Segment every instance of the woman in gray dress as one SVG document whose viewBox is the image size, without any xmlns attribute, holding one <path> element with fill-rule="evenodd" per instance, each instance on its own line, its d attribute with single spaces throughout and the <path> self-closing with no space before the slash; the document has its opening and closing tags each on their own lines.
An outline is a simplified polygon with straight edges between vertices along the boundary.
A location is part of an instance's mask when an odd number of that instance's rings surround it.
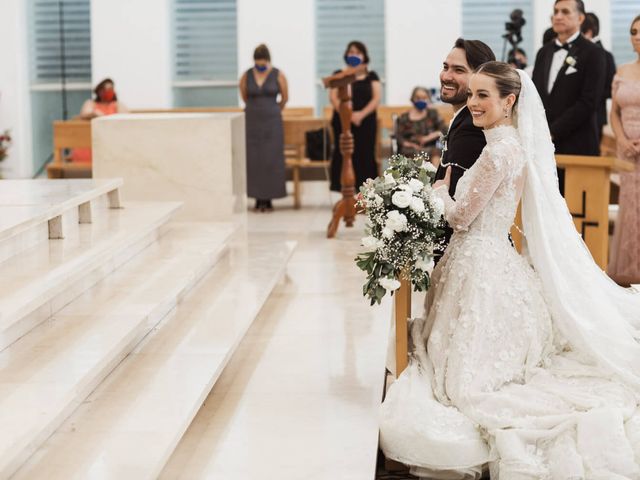
<svg viewBox="0 0 640 480">
<path fill-rule="evenodd" d="M 240 92 L 245 105 L 247 172 L 247 195 L 256 199 L 255 211 L 273 211 L 271 200 L 286 196 L 282 112 L 288 99 L 288 87 L 284 74 L 271 65 L 270 53 L 266 45 L 262 44 L 255 49 L 253 57 L 255 65 L 243 74 L 240 80 Z"/>
</svg>

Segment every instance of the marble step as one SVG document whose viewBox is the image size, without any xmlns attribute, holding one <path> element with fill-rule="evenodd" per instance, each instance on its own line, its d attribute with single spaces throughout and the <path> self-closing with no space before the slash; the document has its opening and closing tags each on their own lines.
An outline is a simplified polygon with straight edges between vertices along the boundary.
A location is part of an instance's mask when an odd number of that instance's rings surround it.
<svg viewBox="0 0 640 480">
<path fill-rule="evenodd" d="M 59 235 L 63 233 L 67 236 L 77 235 L 77 227 L 80 222 L 89 223 L 103 210 L 110 207 L 117 207 L 119 202 L 119 189 L 123 183 L 122 179 L 71 179 L 49 180 L 40 179 L 36 180 L 3 180 L 0 184 L 0 262 L 50 238 L 50 232 Z"/>
<path fill-rule="evenodd" d="M 152 479 L 157 477 L 271 292 L 282 275 L 295 245 L 263 234 L 259 239 L 246 244 L 236 236 L 227 261 L 219 263 L 190 294 L 162 323 L 96 390 L 16 474 L 15 479 L 78 479 L 101 478 L 126 479 Z"/>
<path fill-rule="evenodd" d="M 125 262 L 160 236 L 163 228 L 179 207 L 180 203 L 169 202 L 149 203 L 130 203 L 124 209 L 108 209 L 102 222 L 78 225 L 78 236 L 40 243 L 1 263 L 0 269 L 0 350 L 5 348 Z"/>
<path fill-rule="evenodd" d="M 0 478 L 8 478 L 48 438 L 100 383 L 183 298 L 186 294 L 212 267 L 226 251 L 226 242 L 233 229 L 225 224 L 173 226 L 162 238 L 130 261 L 115 273 L 96 285 L 64 308 L 49 321 L 42 324 L 0 354 Z"/>
</svg>

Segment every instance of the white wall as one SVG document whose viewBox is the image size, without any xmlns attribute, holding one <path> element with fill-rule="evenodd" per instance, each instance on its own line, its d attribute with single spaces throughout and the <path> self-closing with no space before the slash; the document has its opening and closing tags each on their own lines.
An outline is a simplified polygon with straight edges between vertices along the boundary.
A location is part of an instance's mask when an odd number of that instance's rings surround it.
<svg viewBox="0 0 640 480">
<path fill-rule="evenodd" d="M 116 81 L 120 98 L 133 108 L 159 108 L 172 106 L 171 69 L 171 0 L 92 0 L 92 46 L 94 82 L 111 75 Z M 455 38 L 461 34 L 461 0 L 386 0 L 386 97 L 388 103 L 405 103 L 412 87 L 417 84 L 436 86 L 442 60 Z M 315 63 L 314 0 L 238 0 L 238 56 L 240 73 L 251 66 L 253 48 L 264 41 L 271 48 L 275 65 L 283 69 L 290 82 L 290 105 L 314 105 L 316 88 Z M 32 135 L 26 7 L 26 0 L 2 0 L 0 15 L 0 45 L 7 47 L 0 73 L 0 130 L 11 129 L 14 141 L 9 157 L 1 166 L 5 177 L 29 177 L 32 173 Z M 586 9 L 599 15 L 601 22 L 601 36 L 606 48 L 611 48 L 610 0 L 586 0 Z M 534 29 L 537 48 L 545 28 L 549 27 L 554 0 L 535 0 Z"/>
<path fill-rule="evenodd" d="M 273 64 L 283 72 L 287 78 L 289 86 L 289 106 L 313 106 L 315 102 L 315 39 L 314 0 L 237 0 L 238 61 L 239 75 L 253 65 L 253 51 L 258 44 L 265 43 L 270 50 Z"/>
<path fill-rule="evenodd" d="M 462 22 L 461 16 L 462 4 L 461 0 L 386 0 L 385 8 L 386 38 L 386 103 L 391 104 L 408 104 L 412 89 L 417 85 L 439 88 L 439 73 L 442 67 L 442 63 L 457 38 L 461 36 Z"/>
<path fill-rule="evenodd" d="M 0 132 L 10 128 L 13 140 L 13 144 L 9 152 L 9 157 L 0 164 L 0 169 L 4 178 L 11 178 L 30 177 L 33 169 L 32 156 L 31 106 L 30 101 L 28 62 L 28 50 L 26 22 L 26 2 L 22 0 L 3 0 L 0 15 L 0 43 L 4 48 L 5 53 L 2 58 L 2 66 L 0 70 Z"/>
<path fill-rule="evenodd" d="M 112 78 L 116 84 L 119 99 L 131 108 L 172 108 L 171 28 L 170 0 L 91 0 L 92 56 L 92 76 L 94 85 L 106 77 Z"/>
<path fill-rule="evenodd" d="M 112 76 L 116 80 L 120 98 L 131 107 L 171 107 L 171 30 L 170 0 L 92 0 L 93 60 L 93 77 L 96 82 L 106 76 Z M 386 101 L 390 104 L 406 104 L 412 88 L 419 84 L 431 87 L 439 85 L 438 77 L 443 60 L 456 38 L 462 35 L 462 0 L 385 0 L 386 60 Z M 290 106 L 315 105 L 316 97 L 314 0 L 237 0 L 238 69 L 240 75 L 253 64 L 252 56 L 254 48 L 261 43 L 268 44 L 274 65 L 284 72 L 289 82 Z M 542 34 L 550 24 L 549 18 L 553 9 L 554 0 L 535 0 L 533 20 L 536 50 L 540 47 Z M 602 38 L 606 46 L 610 48 L 610 0 L 587 0 L 587 10 L 595 12 L 601 19 Z"/>
</svg>

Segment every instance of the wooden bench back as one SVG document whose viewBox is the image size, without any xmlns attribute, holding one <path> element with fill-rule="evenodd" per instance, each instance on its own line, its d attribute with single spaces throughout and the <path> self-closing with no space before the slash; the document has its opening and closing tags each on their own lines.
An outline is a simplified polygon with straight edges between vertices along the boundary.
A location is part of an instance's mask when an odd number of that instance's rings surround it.
<svg viewBox="0 0 640 480">
<path fill-rule="evenodd" d="M 167 109 L 142 109 L 132 110 L 131 113 L 235 113 L 244 111 L 244 107 L 234 106 L 227 107 L 187 107 Z M 314 115 L 314 111 L 313 107 L 286 107 L 282 113 L 284 118 L 293 117 L 311 117 Z"/>
<path fill-rule="evenodd" d="M 411 105 L 380 105 L 377 110 L 377 114 L 378 118 L 381 122 L 380 126 L 384 129 L 393 130 L 393 115 L 399 116 L 410 109 Z M 449 123 L 454 113 L 451 104 L 439 103 L 437 104 L 432 104 L 431 107 L 436 109 L 446 124 Z M 326 119 L 331 119 L 333 114 L 333 107 L 329 105 L 324 107 L 323 112 L 323 117 Z"/>
<path fill-rule="evenodd" d="M 65 149 L 80 148 L 91 148 L 92 143 L 91 126 L 91 122 L 86 120 L 71 120 L 67 121 L 53 121 L 53 137 L 54 163 L 58 164 L 62 164 L 62 156 L 61 151 Z"/>
</svg>

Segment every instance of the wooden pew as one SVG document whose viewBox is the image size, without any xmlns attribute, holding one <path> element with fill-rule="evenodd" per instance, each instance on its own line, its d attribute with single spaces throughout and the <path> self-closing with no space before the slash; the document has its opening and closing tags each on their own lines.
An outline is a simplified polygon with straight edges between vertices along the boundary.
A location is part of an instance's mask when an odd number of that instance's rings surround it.
<svg viewBox="0 0 640 480">
<path fill-rule="evenodd" d="M 53 126 L 53 162 L 47 166 L 47 170 L 48 178 L 68 178 L 91 177 L 91 163 L 73 163 L 64 158 L 63 154 L 63 150 L 77 148 L 91 148 L 91 122 L 86 120 L 70 120 L 68 121 L 54 121 Z"/>
<path fill-rule="evenodd" d="M 608 263 L 609 217 L 609 198 L 610 180 L 612 173 L 634 171 L 633 163 L 613 157 L 606 157 L 563 155 L 558 154 L 555 159 L 558 166 L 565 168 L 565 200 L 573 218 L 576 229 L 582 236 L 595 262 L 604 270 Z M 517 249 L 521 246 L 521 234 L 515 227 L 511 232 Z M 520 229 L 522 224 L 519 211 L 515 223 Z"/>
<path fill-rule="evenodd" d="M 377 130 L 377 136 L 376 155 L 379 168 L 384 158 L 390 156 L 391 150 L 389 136 L 394 133 L 395 129 L 394 118 L 399 116 L 410 109 L 412 105 L 380 105 L 377 110 L 378 125 Z M 435 108 L 439 113 L 444 122 L 448 125 L 452 118 L 454 113 L 451 104 L 438 103 L 432 104 L 430 108 Z M 323 117 L 330 121 L 333 114 L 333 107 L 329 105 L 324 107 L 323 112 Z"/>
<path fill-rule="evenodd" d="M 283 119 L 285 154 L 285 165 L 292 170 L 292 177 L 294 185 L 294 208 L 301 208 L 301 170 L 312 168 L 316 169 L 321 168 L 327 169 L 330 164 L 329 159 L 319 161 L 307 159 L 305 150 L 306 142 L 306 132 L 323 128 L 328 128 L 328 123 L 325 119 L 310 117 L 296 117 L 286 118 Z"/>
<path fill-rule="evenodd" d="M 74 163 L 64 158 L 63 151 L 67 149 L 80 148 L 91 148 L 91 122 L 87 120 L 74 119 L 66 121 L 53 121 L 53 162 L 47 166 L 47 173 L 49 178 L 66 178 L 91 177 L 91 163 Z M 131 113 L 208 113 L 243 112 L 243 107 L 189 107 L 185 108 L 163 109 L 146 109 L 132 110 Z M 313 117 L 313 107 L 287 107 L 283 112 L 283 118 Z"/>
<path fill-rule="evenodd" d="M 141 109 L 131 110 L 131 113 L 228 113 L 243 112 L 245 108 L 237 106 L 231 106 L 227 107 L 187 107 L 167 109 Z M 283 118 L 306 117 L 311 117 L 314 115 L 314 111 L 313 107 L 286 107 L 282 112 Z"/>
<path fill-rule="evenodd" d="M 393 121 L 394 115 L 399 116 L 410 109 L 412 105 L 380 105 L 377 111 L 377 115 L 381 122 L 380 127 L 391 131 L 395 128 Z M 451 105 L 444 103 L 438 103 L 436 104 L 431 104 L 431 108 L 435 108 L 439 113 L 444 122 L 447 124 L 451 121 L 454 113 Z M 333 114 L 333 108 L 330 106 L 324 106 L 323 113 L 324 118 L 330 120 Z"/>
</svg>

